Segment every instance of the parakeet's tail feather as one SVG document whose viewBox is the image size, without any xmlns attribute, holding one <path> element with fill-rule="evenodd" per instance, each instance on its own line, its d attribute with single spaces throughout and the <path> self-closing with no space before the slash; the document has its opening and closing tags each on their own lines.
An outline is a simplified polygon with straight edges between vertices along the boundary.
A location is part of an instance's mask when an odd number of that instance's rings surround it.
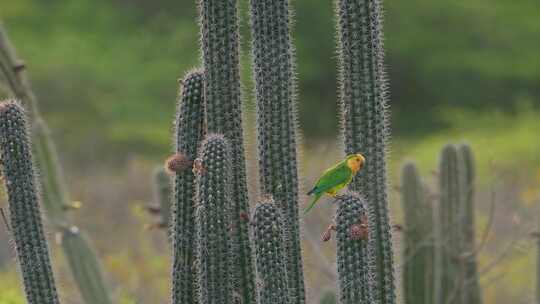
<svg viewBox="0 0 540 304">
<path fill-rule="evenodd" d="M 321 194 L 317 194 L 319 195 L 316 195 L 314 199 L 311 203 L 304 211 L 304 215 L 308 213 L 315 205 L 318 200 L 319 200 L 322 195 Z M 311 190 L 310 192 L 312 192 Z"/>
<path fill-rule="evenodd" d="M 307 195 L 311 195 L 312 194 L 316 191 L 317 188 L 315 187 L 312 189 L 308 192 L 307 191 Z"/>
</svg>

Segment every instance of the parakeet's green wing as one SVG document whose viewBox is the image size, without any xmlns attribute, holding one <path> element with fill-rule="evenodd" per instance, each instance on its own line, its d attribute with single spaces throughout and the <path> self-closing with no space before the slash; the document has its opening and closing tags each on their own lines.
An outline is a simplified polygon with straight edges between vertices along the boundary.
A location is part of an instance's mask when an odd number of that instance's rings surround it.
<svg viewBox="0 0 540 304">
<path fill-rule="evenodd" d="M 350 168 L 343 162 L 326 171 L 319 179 L 317 183 L 312 192 L 317 194 L 326 192 L 337 186 L 347 183 L 352 177 L 352 172 Z"/>
</svg>

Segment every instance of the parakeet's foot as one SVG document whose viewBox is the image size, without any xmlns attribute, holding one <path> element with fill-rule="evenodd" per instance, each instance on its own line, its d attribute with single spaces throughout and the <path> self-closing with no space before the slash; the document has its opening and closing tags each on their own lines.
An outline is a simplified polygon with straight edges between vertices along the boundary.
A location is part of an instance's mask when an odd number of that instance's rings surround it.
<svg viewBox="0 0 540 304">
<path fill-rule="evenodd" d="M 327 228 L 323 233 L 321 236 L 321 240 L 324 242 L 326 242 L 330 240 L 332 236 L 332 231 L 335 231 L 336 229 L 336 225 L 334 224 L 330 224 Z"/>
</svg>

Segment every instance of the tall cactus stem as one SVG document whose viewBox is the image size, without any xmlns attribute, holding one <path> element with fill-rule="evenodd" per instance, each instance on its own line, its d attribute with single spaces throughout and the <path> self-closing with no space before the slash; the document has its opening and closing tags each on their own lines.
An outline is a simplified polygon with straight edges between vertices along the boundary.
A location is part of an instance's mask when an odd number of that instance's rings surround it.
<svg viewBox="0 0 540 304">
<path fill-rule="evenodd" d="M 41 178 L 40 183 L 43 194 L 43 203 L 48 221 L 55 230 L 61 233 L 65 227 L 74 226 L 68 216 L 65 207 L 71 203 L 65 187 L 65 182 L 59 162 L 57 152 L 49 130 L 39 112 L 37 99 L 31 88 L 24 64 L 17 57 L 14 49 L 11 45 L 6 32 L 0 23 L 0 71 L 8 81 L 8 85 L 13 95 L 19 99 L 29 110 L 32 126 L 33 147 Z M 70 268 L 81 294 L 87 304 L 97 303 L 92 299 L 99 298 L 103 304 L 112 304 L 110 293 L 106 287 L 105 279 L 99 268 L 80 267 L 77 270 Z M 78 242 L 85 242 L 85 246 L 71 247 L 63 247 L 64 253 L 68 258 L 82 263 L 86 263 L 83 259 L 91 256 L 93 252 L 91 244 L 86 238 L 82 238 L 82 234 L 77 234 L 71 237 L 81 238 Z M 89 286 L 86 281 L 78 281 L 80 277 L 88 277 L 101 286 L 93 291 L 84 290 Z M 74 273 L 81 270 L 87 273 L 83 276 Z M 86 298 L 85 296 L 97 292 L 103 293 Z M 92 260 L 98 263 L 97 257 L 93 255 Z"/>
<path fill-rule="evenodd" d="M 292 302 L 289 293 L 288 275 L 286 259 L 287 253 L 285 243 L 285 228 L 281 212 L 272 199 L 268 199 L 259 203 L 255 208 L 252 221 L 253 225 L 253 238 L 255 250 L 256 262 L 256 267 L 260 283 L 260 289 L 259 294 L 260 304 L 291 304 Z"/>
<path fill-rule="evenodd" d="M 463 278 L 459 278 L 459 260 L 461 244 L 459 229 L 455 229 L 459 223 L 460 207 L 459 209 L 462 192 L 459 171 L 460 167 L 458 153 L 457 149 L 455 145 L 447 144 L 441 152 L 439 174 L 440 200 L 437 213 L 437 218 L 439 222 L 436 236 L 437 246 L 436 244 L 435 290 L 436 302 L 449 304 L 458 303 Z"/>
<path fill-rule="evenodd" d="M 175 141 L 176 145 L 176 153 L 169 161 L 167 168 L 176 173 L 174 184 L 174 197 L 172 209 L 172 222 L 171 226 L 173 243 L 172 296 L 172 304 L 193 304 L 197 303 L 194 292 L 194 272 L 193 265 L 194 261 L 195 213 L 194 199 L 195 195 L 195 176 L 192 170 L 192 164 L 198 154 L 198 148 L 203 135 L 204 109 L 203 89 L 204 85 L 204 76 L 202 71 L 197 70 L 187 74 L 183 81 L 177 108 Z"/>
<path fill-rule="evenodd" d="M 354 193 L 350 192 L 342 196 L 338 200 L 338 208 L 336 216 L 337 240 L 337 266 L 340 303 L 345 304 L 368 303 L 374 303 L 372 296 L 373 272 L 373 252 L 368 243 L 368 239 L 372 237 L 371 233 L 374 231 L 371 226 L 371 222 L 367 223 L 369 231 L 368 235 L 364 237 L 358 237 L 354 232 L 359 226 L 365 224 L 362 219 L 368 217 L 366 203 L 363 198 Z M 361 230 L 366 228 L 360 226 Z"/>
<path fill-rule="evenodd" d="M 349 188 L 362 194 L 370 203 L 368 207 L 374 218 L 375 233 L 370 241 L 374 244 L 376 263 L 375 298 L 378 303 L 386 304 L 395 303 L 396 299 L 395 293 L 392 244 L 388 205 L 386 157 L 389 132 L 387 123 L 386 84 L 383 63 L 382 10 L 380 0 L 337 0 L 338 29 L 340 60 L 340 76 L 341 88 L 340 92 L 342 120 L 342 131 L 345 142 L 345 150 L 346 154 L 361 153 L 367 158 L 365 168 L 354 179 Z"/>
<path fill-rule="evenodd" d="M 230 143 L 232 162 L 232 201 L 234 206 L 231 216 L 233 223 L 233 231 L 232 238 L 234 254 L 233 279 L 235 293 L 239 294 L 242 300 L 242 304 L 254 304 L 256 300 L 254 267 L 247 223 L 242 217 L 249 215 L 244 144 L 243 139 L 241 89 L 239 73 L 239 37 L 237 0 L 200 0 L 201 39 L 205 78 L 206 125 L 209 133 L 216 133 L 223 134 Z"/>
<path fill-rule="evenodd" d="M 305 291 L 300 240 L 298 207 L 299 203 L 297 155 L 296 147 L 297 125 L 295 98 L 294 65 L 294 48 L 291 41 L 290 30 L 289 0 L 250 0 L 251 24 L 253 41 L 252 46 L 252 53 L 257 111 L 257 123 L 260 185 L 262 194 L 271 194 L 284 212 L 287 223 L 287 253 L 290 289 L 295 303 L 305 303 Z"/>
<path fill-rule="evenodd" d="M 475 227 L 475 213 L 474 192 L 475 170 L 474 158 L 471 147 L 467 144 L 463 144 L 458 147 L 459 157 L 463 167 L 462 178 L 463 187 L 462 185 L 461 218 L 461 224 L 457 226 L 462 227 L 462 239 L 463 243 L 462 254 L 464 255 L 463 266 L 463 278 L 464 283 L 461 303 L 478 304 L 482 303 L 481 292 L 479 281 L 479 276 L 477 266 L 475 236 L 476 232 Z"/>
<path fill-rule="evenodd" d="M 0 140 L 1 156 L 3 167 L 3 174 L 5 178 L 8 196 L 10 215 L 10 220 L 16 247 L 17 254 L 24 283 L 26 299 L 29 304 L 58 304 L 59 300 L 53 275 L 47 242 L 42 223 L 38 194 L 38 183 L 36 179 L 31 150 L 30 141 L 27 131 L 28 126 L 23 108 L 14 101 L 5 101 L 0 104 Z"/>
<path fill-rule="evenodd" d="M 405 215 L 404 236 L 403 266 L 402 270 L 403 278 L 403 288 L 405 304 L 429 304 L 434 303 L 433 292 L 434 241 L 433 228 L 433 209 L 427 197 L 425 188 L 414 163 L 408 162 L 403 166 L 402 173 L 401 190 L 403 206 Z"/>
<path fill-rule="evenodd" d="M 230 171 L 230 152 L 228 144 L 222 135 L 208 135 L 202 146 L 199 157 L 200 161 L 196 182 L 197 186 L 196 198 L 197 202 L 196 213 L 196 242 L 199 304 L 226 304 L 233 303 L 232 283 L 230 277 L 232 261 L 230 236 L 231 230 L 230 210 L 232 206 Z"/>
</svg>

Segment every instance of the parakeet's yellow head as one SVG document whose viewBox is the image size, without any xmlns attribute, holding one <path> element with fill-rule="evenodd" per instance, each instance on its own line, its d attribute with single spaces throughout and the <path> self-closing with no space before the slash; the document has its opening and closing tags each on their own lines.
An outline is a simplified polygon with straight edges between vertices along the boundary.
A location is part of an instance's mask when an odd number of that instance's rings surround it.
<svg viewBox="0 0 540 304">
<path fill-rule="evenodd" d="M 348 156 L 347 155 L 346 161 L 347 165 L 353 172 L 355 174 L 362 168 L 365 162 L 365 160 L 364 156 L 358 153 L 356 154 L 352 154 Z"/>
</svg>

